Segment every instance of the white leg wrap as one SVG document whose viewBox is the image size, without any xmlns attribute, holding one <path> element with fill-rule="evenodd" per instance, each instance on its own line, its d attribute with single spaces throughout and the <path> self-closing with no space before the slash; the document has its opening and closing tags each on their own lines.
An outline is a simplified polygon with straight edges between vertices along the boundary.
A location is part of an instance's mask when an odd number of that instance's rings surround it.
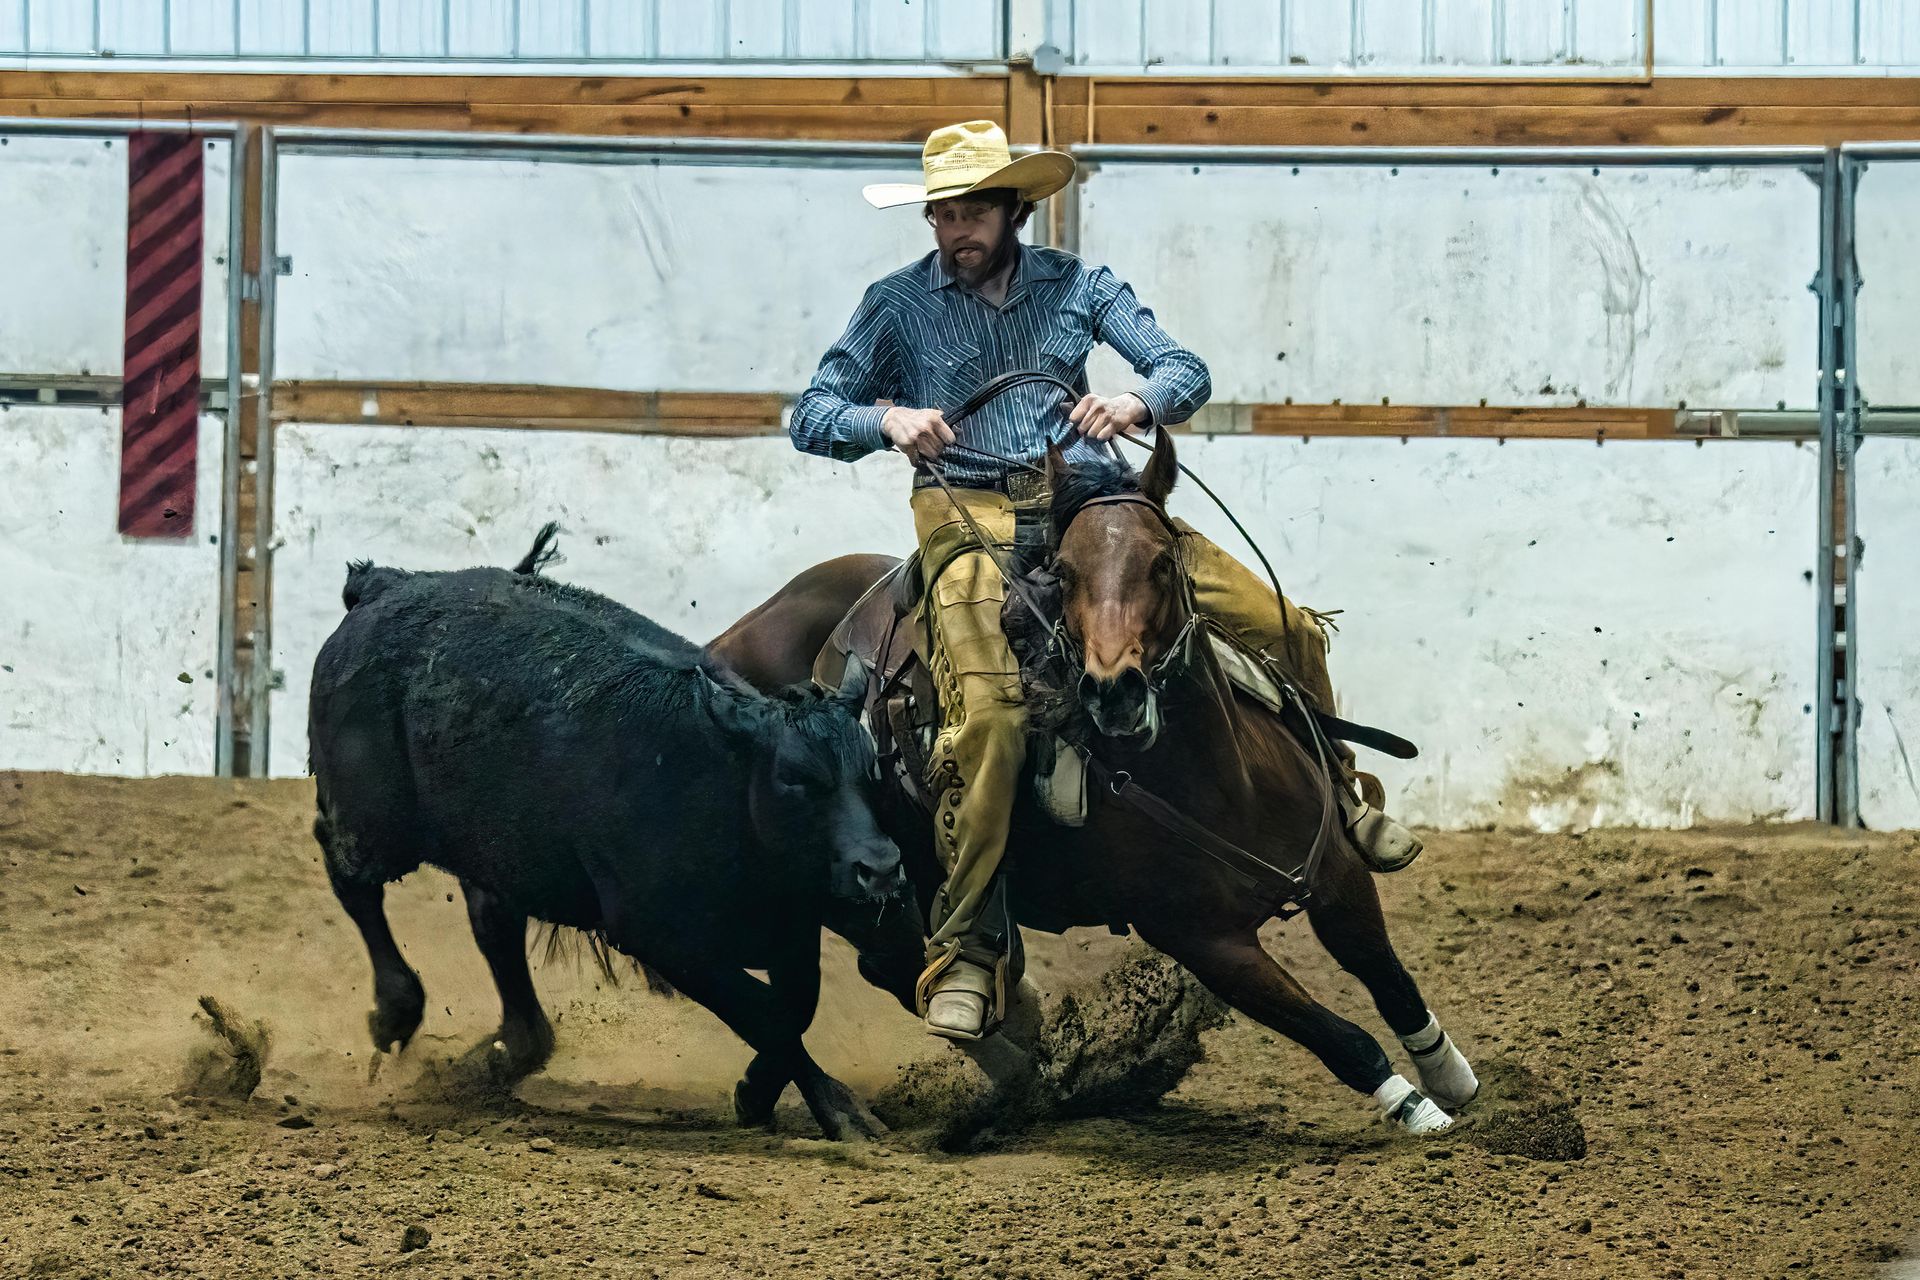
<svg viewBox="0 0 1920 1280">
<path fill-rule="evenodd" d="M 1424 1091 L 1437 1102 L 1448 1108 L 1458 1109 L 1477 1095 L 1479 1083 L 1469 1064 L 1431 1014 L 1427 1025 L 1419 1032 L 1400 1038 L 1414 1062 Z"/>
<path fill-rule="evenodd" d="M 1381 1110 L 1384 1119 L 1410 1133 L 1422 1134 L 1439 1132 L 1450 1128 L 1453 1122 L 1450 1116 L 1403 1077 L 1395 1074 L 1372 1095 Z"/>
</svg>

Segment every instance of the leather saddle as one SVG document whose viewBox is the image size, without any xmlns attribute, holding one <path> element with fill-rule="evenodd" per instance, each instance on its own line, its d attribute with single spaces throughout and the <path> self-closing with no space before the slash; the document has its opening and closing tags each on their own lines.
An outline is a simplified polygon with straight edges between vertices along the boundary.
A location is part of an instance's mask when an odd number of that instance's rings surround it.
<svg viewBox="0 0 1920 1280">
<path fill-rule="evenodd" d="M 867 682 L 862 717 L 874 739 L 883 774 L 891 772 L 905 791 L 931 813 L 939 800 L 925 785 L 934 739 L 943 718 L 931 671 L 931 638 L 924 607 L 925 575 L 917 552 L 869 587 L 830 634 L 814 662 L 813 681 L 827 690 L 841 688 L 850 663 L 856 664 Z M 1083 754 L 1053 734 L 1037 734 L 1029 748 L 1029 771 L 1035 799 L 1043 812 L 1062 825 L 1077 826 L 1086 820 L 1088 772 Z M 1288 703 L 1280 679 L 1266 660 L 1214 624 L 1200 628 L 1224 676 L 1249 696 L 1279 715 Z M 1400 758 L 1413 758 L 1416 748 L 1398 736 L 1316 711 L 1321 730 L 1331 737 L 1367 745 Z"/>
<path fill-rule="evenodd" d="M 894 772 L 907 792 L 931 812 L 937 799 L 925 784 L 934 736 L 941 722 L 941 708 L 931 672 L 931 637 L 923 604 L 925 591 L 920 557 L 917 552 L 869 587 L 830 634 L 814 662 L 813 681 L 827 689 L 842 687 L 849 665 L 858 665 L 867 683 L 862 717 L 874 739 L 882 770 Z"/>
</svg>

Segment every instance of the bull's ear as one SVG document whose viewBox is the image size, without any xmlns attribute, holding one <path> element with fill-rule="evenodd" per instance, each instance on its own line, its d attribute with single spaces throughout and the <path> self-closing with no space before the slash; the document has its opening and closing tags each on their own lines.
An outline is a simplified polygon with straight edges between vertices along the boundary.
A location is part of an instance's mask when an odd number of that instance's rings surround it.
<svg viewBox="0 0 1920 1280">
<path fill-rule="evenodd" d="M 1154 449 L 1141 481 L 1141 492 L 1157 505 L 1164 506 L 1178 478 L 1178 465 L 1172 435 L 1164 426 L 1156 427 Z"/>
<path fill-rule="evenodd" d="M 731 732 L 752 732 L 756 726 L 743 705 L 740 694 L 717 681 L 703 668 L 699 672 L 708 707 L 715 721 L 724 729 Z"/>
<path fill-rule="evenodd" d="M 869 683 L 867 670 L 864 664 L 856 657 L 848 655 L 841 684 L 833 696 L 851 711 L 857 714 L 863 706 Z"/>
</svg>

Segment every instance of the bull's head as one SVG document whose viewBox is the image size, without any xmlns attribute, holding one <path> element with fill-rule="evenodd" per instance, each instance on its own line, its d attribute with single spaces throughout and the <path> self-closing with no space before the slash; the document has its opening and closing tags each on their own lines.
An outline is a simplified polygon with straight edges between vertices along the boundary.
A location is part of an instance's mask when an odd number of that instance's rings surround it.
<svg viewBox="0 0 1920 1280">
<path fill-rule="evenodd" d="M 874 744 L 856 717 L 865 685 L 863 671 L 851 667 L 841 689 L 832 694 L 802 693 L 785 705 L 768 732 L 762 735 L 750 799 L 756 832 L 769 847 L 790 849 L 810 862 L 817 858 L 826 864 L 828 893 L 839 903 L 870 906 L 898 898 L 906 889 L 899 850 L 881 829 L 875 811 L 878 789 Z"/>
</svg>

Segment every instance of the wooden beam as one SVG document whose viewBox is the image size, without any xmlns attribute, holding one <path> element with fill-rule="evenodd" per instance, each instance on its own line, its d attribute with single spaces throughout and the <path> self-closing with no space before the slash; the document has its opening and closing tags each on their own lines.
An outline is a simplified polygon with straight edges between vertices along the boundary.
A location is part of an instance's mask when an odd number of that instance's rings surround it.
<svg viewBox="0 0 1920 1280">
<path fill-rule="evenodd" d="M 930 106 L 998 107 L 1005 104 L 1004 76 L 876 77 L 721 76 L 673 78 L 642 76 L 384 74 L 102 71 L 0 72 L 0 96 L 73 100 L 124 99 L 378 105 L 455 103 L 534 104 L 603 107 L 659 105 Z"/>
<path fill-rule="evenodd" d="M 1252 435 L 1317 437 L 1345 436 L 1547 439 L 1674 439 L 1676 411 L 1664 409 L 1629 409 L 1573 407 L 1404 406 L 1262 404 L 1249 406 Z"/>
<path fill-rule="evenodd" d="M 1054 123 L 1060 136 L 1099 142 L 1216 145 L 1406 146 L 1597 145 L 1831 145 L 1845 141 L 1920 137 L 1920 81 L 1909 77 L 1664 77 L 1648 83 L 1599 84 L 1579 81 L 1310 81 L 1099 79 L 1062 77 L 1053 83 Z"/>
<path fill-rule="evenodd" d="M 220 119 L 279 125 L 593 135 L 697 136 L 922 141 L 932 129 L 970 117 L 1007 121 L 1008 77 L 710 77 L 698 79 L 606 76 L 314 75 L 87 71 L 83 72 L 0 72 L 0 115 L 54 118 Z"/>
<path fill-rule="evenodd" d="M 1103 91 L 1097 107 L 1095 138 L 1097 142 L 1210 145 L 1389 146 L 1635 146 L 1834 145 L 1848 141 L 1920 138 L 1920 107 L 1794 107 L 1576 108 L 1545 106 L 1201 107 L 1132 106 L 1109 101 Z M 1065 137 L 1085 136 L 1086 114 L 1084 107 L 1057 108 L 1055 121 Z"/>
<path fill-rule="evenodd" d="M 521 384 L 371 383 L 301 381 L 280 383 L 274 388 L 273 415 L 276 421 L 333 424 L 499 427 L 719 437 L 779 435 L 787 397 L 772 393 L 646 392 Z M 1667 409 L 1311 404 L 1257 404 L 1244 406 L 1210 406 L 1205 424 L 1236 420 L 1244 433 L 1270 436 L 1326 436 L 1673 439 L 1676 412 Z"/>
<path fill-rule="evenodd" d="M 0 72 L 0 114 L 46 117 L 235 119 L 268 124 L 499 132 L 921 141 L 931 129 L 968 117 L 996 119 L 1018 143 L 1058 140 L 1256 145 L 1639 145 L 1832 144 L 1844 141 L 1920 137 L 1920 79 L 1885 77 L 1670 77 L 1609 83 L 1580 80 L 1428 80 L 1042 77 L 1021 66 L 1009 74 L 962 77 L 729 77 L 199 73 L 135 71 Z"/>
<path fill-rule="evenodd" d="M 381 383 L 278 382 L 273 391 L 273 415 L 276 421 L 384 425 L 525 427 L 637 434 L 667 434 L 722 437 L 779 434 L 786 397 L 770 393 L 646 392 L 522 384 Z"/>
<path fill-rule="evenodd" d="M 1335 80 L 1222 78 L 1206 79 L 1097 79 L 1097 94 L 1101 110 L 1108 105 L 1184 107 L 1259 106 L 1398 107 L 1526 106 L 1541 107 L 1781 107 L 1920 106 L 1920 79 L 1894 77 L 1817 77 L 1784 75 L 1756 77 L 1661 77 L 1649 83 L 1596 83 L 1584 80 L 1373 80 L 1356 77 Z M 1086 105 L 1089 77 L 1060 77 L 1054 84 L 1056 100 L 1061 107 Z"/>
</svg>

